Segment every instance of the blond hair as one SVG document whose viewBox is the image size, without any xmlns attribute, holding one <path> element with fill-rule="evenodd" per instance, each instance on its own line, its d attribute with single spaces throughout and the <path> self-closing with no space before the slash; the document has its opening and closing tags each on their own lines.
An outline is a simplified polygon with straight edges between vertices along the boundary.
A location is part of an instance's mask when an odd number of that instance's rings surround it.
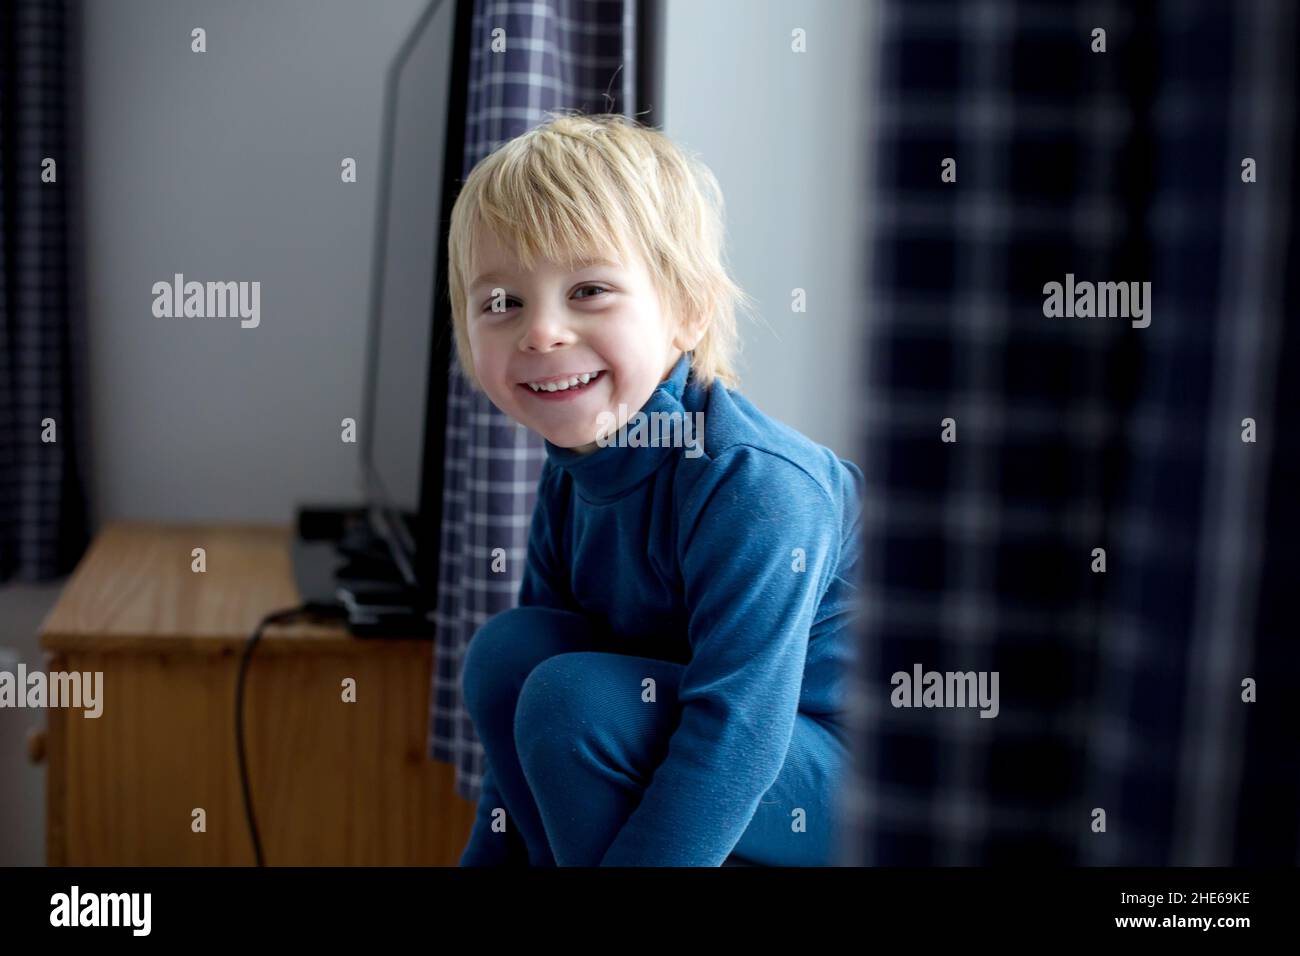
<svg viewBox="0 0 1300 956">
<path fill-rule="evenodd" d="M 634 251 L 647 266 L 661 301 L 679 329 L 702 322 L 703 334 L 692 353 L 692 376 L 706 388 L 716 379 L 731 389 L 739 386 L 733 363 L 739 348 L 736 308 L 752 309 L 752 301 L 730 277 L 724 261 L 724 204 L 721 189 L 710 169 L 661 132 L 618 114 L 551 114 L 546 122 L 503 144 L 475 166 L 460 191 L 451 216 L 449 238 L 449 288 L 458 365 L 469 383 L 477 389 L 468 331 L 466 298 L 477 228 L 484 227 L 529 270 L 538 257 L 572 266 L 587 259 L 608 257 L 611 244 L 625 264 Z"/>
</svg>

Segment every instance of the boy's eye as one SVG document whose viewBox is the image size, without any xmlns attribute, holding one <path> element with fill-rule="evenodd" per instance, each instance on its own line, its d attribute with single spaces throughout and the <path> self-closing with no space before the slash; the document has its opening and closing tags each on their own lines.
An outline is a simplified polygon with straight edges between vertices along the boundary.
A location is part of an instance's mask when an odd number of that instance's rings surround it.
<svg viewBox="0 0 1300 956">
<path fill-rule="evenodd" d="M 514 297 L 506 296 L 500 300 L 502 307 L 501 311 L 508 309 L 510 302 L 519 302 Z M 493 306 L 498 300 L 494 297 L 487 302 L 481 311 L 486 312 L 493 311 Z"/>
<path fill-rule="evenodd" d="M 588 284 L 579 287 L 575 292 L 580 292 L 586 290 L 593 290 L 598 293 L 607 293 L 610 291 L 601 286 Z M 518 304 L 518 300 L 510 296 L 506 296 L 501 300 L 502 304 L 502 311 L 509 309 L 511 301 Z M 485 312 L 493 311 L 493 305 L 497 300 L 494 298 L 489 300 L 480 311 Z M 579 296 L 579 298 L 586 299 L 600 296 Z"/>
</svg>

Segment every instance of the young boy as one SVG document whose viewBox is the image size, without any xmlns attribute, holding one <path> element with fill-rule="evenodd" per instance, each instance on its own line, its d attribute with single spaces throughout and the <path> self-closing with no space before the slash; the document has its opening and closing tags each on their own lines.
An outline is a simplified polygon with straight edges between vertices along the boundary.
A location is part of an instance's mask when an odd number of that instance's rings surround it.
<svg viewBox="0 0 1300 956">
<path fill-rule="evenodd" d="M 722 198 L 713 174 L 661 133 L 615 115 L 560 116 L 507 143 L 475 167 L 456 201 L 450 229 L 450 290 L 459 367 L 502 412 L 543 436 L 546 450 L 517 607 L 487 621 L 470 642 L 461 678 L 465 701 L 488 759 L 478 814 L 460 865 L 827 865 L 835 860 L 836 792 L 847 761 L 842 676 L 853 659 L 862 475 L 858 467 L 762 413 L 734 389 L 735 308 L 747 300 L 723 267 Z"/>
</svg>

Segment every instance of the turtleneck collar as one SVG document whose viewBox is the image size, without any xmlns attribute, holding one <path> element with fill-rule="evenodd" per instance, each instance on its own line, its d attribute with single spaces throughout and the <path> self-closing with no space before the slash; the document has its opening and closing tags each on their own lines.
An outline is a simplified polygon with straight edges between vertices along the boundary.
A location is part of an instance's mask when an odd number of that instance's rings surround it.
<svg viewBox="0 0 1300 956">
<path fill-rule="evenodd" d="M 630 421 L 610 439 L 610 443 L 586 454 L 555 445 L 544 438 L 545 450 L 552 463 L 567 472 L 586 498 L 608 500 L 620 497 L 646 478 L 660 466 L 668 454 L 682 454 L 682 450 L 669 447 L 629 447 L 626 442 L 628 428 L 634 423 Z M 686 352 L 680 357 L 666 380 L 660 383 L 639 411 L 647 416 L 653 413 L 686 413 L 682 400 L 689 376 L 691 352 Z"/>
</svg>

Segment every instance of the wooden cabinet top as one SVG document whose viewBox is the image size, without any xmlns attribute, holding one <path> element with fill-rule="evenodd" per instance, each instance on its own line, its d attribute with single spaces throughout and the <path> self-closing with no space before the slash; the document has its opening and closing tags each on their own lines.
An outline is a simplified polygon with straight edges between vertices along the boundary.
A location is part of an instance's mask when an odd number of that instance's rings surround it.
<svg viewBox="0 0 1300 956">
<path fill-rule="evenodd" d="M 176 652 L 202 654 L 239 651 L 265 614 L 300 604 L 291 564 L 290 549 L 293 531 L 285 526 L 221 524 L 167 524 L 140 522 L 114 522 L 103 527 L 82 559 L 41 627 L 41 644 L 46 651 Z M 417 656 L 431 654 L 430 641 L 355 639 L 338 621 L 315 621 L 267 628 L 257 653 L 296 652 L 362 653 L 383 647 Z M 206 571 L 192 571 L 194 548 L 205 550 Z"/>
</svg>

